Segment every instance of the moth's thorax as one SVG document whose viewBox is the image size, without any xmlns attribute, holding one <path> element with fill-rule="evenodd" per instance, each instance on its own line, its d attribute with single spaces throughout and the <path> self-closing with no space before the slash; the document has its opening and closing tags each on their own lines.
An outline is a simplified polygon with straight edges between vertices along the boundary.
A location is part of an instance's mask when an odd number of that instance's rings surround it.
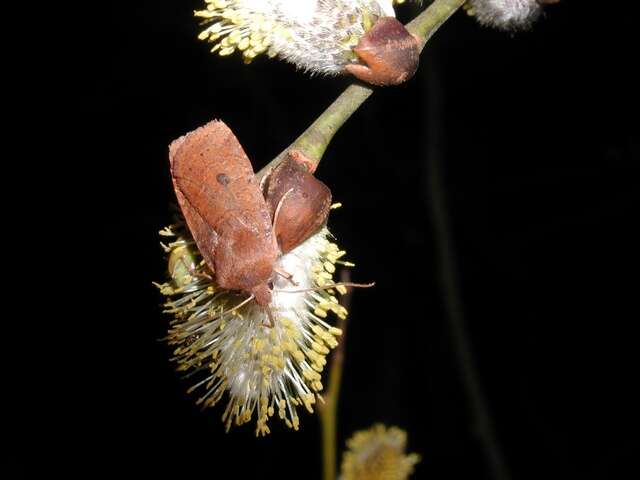
<svg viewBox="0 0 640 480">
<path fill-rule="evenodd" d="M 259 306 L 269 308 L 272 301 L 272 292 L 266 283 L 255 286 L 251 291 L 251 293 L 254 297 L 256 302 Z"/>
<path fill-rule="evenodd" d="M 274 265 L 278 255 L 277 248 L 274 241 L 271 226 L 247 214 L 230 218 L 221 230 L 220 239 L 215 254 L 215 271 L 217 282 L 222 288 L 243 290 L 249 292 L 257 285 L 268 283 L 272 277 Z"/>
</svg>

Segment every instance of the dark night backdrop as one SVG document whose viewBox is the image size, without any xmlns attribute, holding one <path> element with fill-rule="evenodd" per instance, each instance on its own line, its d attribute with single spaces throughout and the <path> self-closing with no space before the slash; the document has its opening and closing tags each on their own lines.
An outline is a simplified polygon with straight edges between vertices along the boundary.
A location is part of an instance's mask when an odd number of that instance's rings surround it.
<svg viewBox="0 0 640 480">
<path fill-rule="evenodd" d="M 514 479 L 628 479 L 638 463 L 637 339 L 630 330 L 638 320 L 636 249 L 638 165 L 637 85 L 632 66 L 637 60 L 634 15 L 602 7 L 606 2 L 566 1 L 552 9 L 530 32 L 513 36 L 481 28 L 459 11 L 428 43 L 418 75 L 406 85 L 377 91 L 339 132 L 316 172 L 345 206 L 332 214 L 329 225 L 356 264 L 354 281 L 377 281 L 375 289 L 357 292 L 353 301 L 339 423 L 340 445 L 355 431 L 379 422 L 401 426 L 409 432 L 409 449 L 424 456 L 414 478 L 440 479 L 463 478 L 490 479 L 453 343 L 442 273 L 452 255 L 467 332 L 500 444 Z M 73 452 L 99 472 L 178 473 L 184 478 L 260 475 L 264 478 L 320 478 L 319 430 L 315 416 L 303 415 L 301 432 L 292 433 L 273 421 L 270 437 L 255 440 L 252 425 L 223 432 L 220 406 L 201 413 L 168 360 L 169 350 L 160 340 L 169 321 L 158 306 L 162 299 L 150 282 L 163 279 L 166 271 L 157 231 L 169 221 L 173 197 L 166 149 L 171 140 L 216 117 L 224 120 L 234 131 L 258 169 L 284 148 L 349 84 L 347 79 L 310 78 L 282 62 L 260 59 L 248 67 L 235 57 L 222 59 L 208 53 L 208 46 L 196 40 L 198 26 L 191 13 L 201 1 L 155 1 L 103 3 L 103 10 L 76 22 L 89 35 L 81 47 L 77 94 L 86 121 L 79 127 L 87 153 L 82 164 L 94 168 L 87 203 L 103 243 L 96 264 L 105 274 L 105 288 L 91 295 L 90 326 L 74 335 L 91 335 L 92 361 L 78 371 L 81 393 L 71 401 L 81 427 Z M 441 186 L 450 238 L 443 241 L 437 187 Z M 406 22 L 418 9 L 407 5 L 399 13 Z"/>
</svg>

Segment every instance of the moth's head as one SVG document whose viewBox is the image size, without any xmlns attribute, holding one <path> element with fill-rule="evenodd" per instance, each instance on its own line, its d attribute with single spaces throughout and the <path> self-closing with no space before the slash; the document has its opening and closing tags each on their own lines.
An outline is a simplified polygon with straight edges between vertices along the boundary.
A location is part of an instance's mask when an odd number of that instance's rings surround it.
<svg viewBox="0 0 640 480">
<path fill-rule="evenodd" d="M 258 288 L 262 299 L 265 298 L 264 292 L 273 275 L 273 269 L 278 255 L 270 224 L 267 230 L 258 231 L 262 225 L 248 212 L 234 213 L 229 215 L 225 227 L 221 229 L 218 242 L 216 246 L 214 261 L 216 280 L 220 287 L 232 290 L 240 290 L 251 293 Z"/>
<path fill-rule="evenodd" d="M 257 304 L 262 307 L 268 308 L 271 303 L 272 297 L 272 291 L 267 283 L 263 283 L 265 284 L 260 284 L 252 288 L 251 293 L 254 297 Z"/>
</svg>

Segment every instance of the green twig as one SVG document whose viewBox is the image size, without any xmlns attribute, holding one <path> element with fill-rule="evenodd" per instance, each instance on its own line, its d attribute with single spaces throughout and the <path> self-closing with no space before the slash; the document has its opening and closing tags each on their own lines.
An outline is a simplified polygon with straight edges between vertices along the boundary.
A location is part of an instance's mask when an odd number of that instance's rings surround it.
<svg viewBox="0 0 640 480">
<path fill-rule="evenodd" d="M 284 159 L 287 152 L 293 149 L 298 150 L 318 165 L 333 137 L 340 128 L 373 92 L 373 88 L 360 84 L 352 84 L 318 117 L 308 129 L 304 132 L 288 147 L 276 157 L 257 174 L 259 178 L 263 176 Z M 414 19 L 406 26 L 408 31 L 421 39 L 421 49 L 423 49 L 428 40 L 453 13 L 464 4 L 466 0 L 435 0 L 431 5 Z"/>
</svg>

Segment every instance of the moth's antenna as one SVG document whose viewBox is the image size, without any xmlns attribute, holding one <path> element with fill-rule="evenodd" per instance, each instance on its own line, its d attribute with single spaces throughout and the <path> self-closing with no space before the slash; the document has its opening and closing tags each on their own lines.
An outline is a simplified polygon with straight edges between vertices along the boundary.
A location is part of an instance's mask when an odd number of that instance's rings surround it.
<svg viewBox="0 0 640 480">
<path fill-rule="evenodd" d="M 369 288 L 374 286 L 375 282 L 367 284 L 361 284 L 349 282 L 340 282 L 326 285 L 320 287 L 316 287 L 304 289 L 280 290 L 272 290 L 279 293 L 301 293 L 305 292 L 326 290 L 340 286 L 348 287 L 361 288 Z"/>
<path fill-rule="evenodd" d="M 227 312 L 228 313 L 237 309 L 251 301 L 256 298 L 255 297 L 254 294 L 251 294 L 250 296 L 239 304 L 237 305 Z"/>
<path fill-rule="evenodd" d="M 268 305 L 263 308 L 266 312 L 269 323 L 267 324 L 263 322 L 262 326 L 269 328 L 273 328 L 275 325 L 275 320 L 271 309 Z"/>
<path fill-rule="evenodd" d="M 277 267 L 274 267 L 274 272 L 284 278 L 290 282 L 295 286 L 298 286 L 298 283 L 293 280 L 293 275 Z"/>
</svg>

